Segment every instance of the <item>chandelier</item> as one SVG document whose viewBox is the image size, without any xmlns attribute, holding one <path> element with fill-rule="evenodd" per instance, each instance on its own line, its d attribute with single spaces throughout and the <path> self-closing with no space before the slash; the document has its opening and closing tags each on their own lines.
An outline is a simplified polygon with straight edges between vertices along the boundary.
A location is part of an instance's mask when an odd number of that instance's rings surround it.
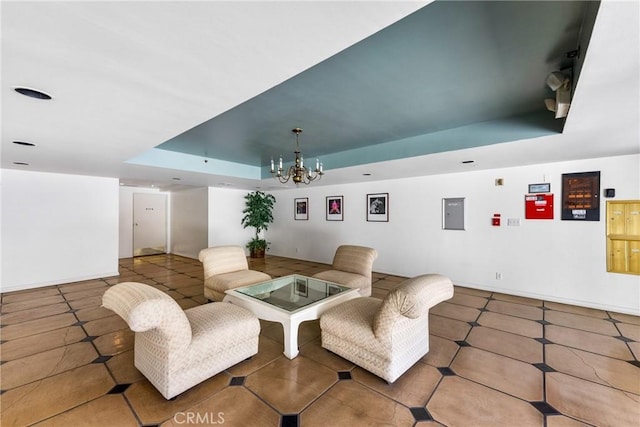
<svg viewBox="0 0 640 427">
<path fill-rule="evenodd" d="M 297 185 L 301 183 L 308 184 L 317 179 L 319 180 L 324 173 L 323 170 L 323 165 L 316 159 L 315 169 L 311 170 L 304 166 L 304 160 L 299 148 L 299 136 L 302 132 L 302 128 L 295 128 L 291 131 L 296 134 L 296 140 L 295 161 L 294 165 L 290 166 L 284 174 L 282 157 L 279 158 L 278 166 L 276 170 L 273 158 L 271 161 L 271 168 L 270 172 L 282 183 L 286 183 L 291 179 Z"/>
</svg>

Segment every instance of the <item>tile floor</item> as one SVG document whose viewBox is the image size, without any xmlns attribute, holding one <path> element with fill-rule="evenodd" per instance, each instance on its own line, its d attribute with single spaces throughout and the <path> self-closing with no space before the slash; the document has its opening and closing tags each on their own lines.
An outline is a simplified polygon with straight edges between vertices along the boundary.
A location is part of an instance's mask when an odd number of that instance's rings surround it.
<svg viewBox="0 0 640 427">
<path fill-rule="evenodd" d="M 1 424 L 5 427 L 30 425 L 59 426 L 223 425 L 236 426 L 441 426 L 640 426 L 640 317 L 458 287 L 453 298 L 432 308 L 430 317 L 431 351 L 392 386 L 320 347 L 318 321 L 303 323 L 299 337 L 302 353 L 292 361 L 282 355 L 283 328 L 277 323 L 263 322 L 258 354 L 167 402 L 133 366 L 133 334 L 119 317 L 100 306 L 102 294 L 109 286 L 125 280 L 147 283 L 169 293 L 184 309 L 205 303 L 202 293 L 202 268 L 200 262 L 171 254 L 120 260 L 120 276 L 3 294 L 0 319 Z M 327 265 L 269 256 L 265 261 L 251 260 L 251 268 L 276 276 L 298 273 L 309 275 L 325 269 Z M 375 272 L 373 296 L 381 298 L 404 279 Z"/>
</svg>

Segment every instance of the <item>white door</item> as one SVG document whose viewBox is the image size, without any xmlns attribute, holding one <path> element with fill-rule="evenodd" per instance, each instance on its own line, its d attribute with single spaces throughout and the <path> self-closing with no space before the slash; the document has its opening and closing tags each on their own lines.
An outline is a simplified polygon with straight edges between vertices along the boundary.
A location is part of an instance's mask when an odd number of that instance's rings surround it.
<svg viewBox="0 0 640 427">
<path fill-rule="evenodd" d="M 133 193 L 133 255 L 136 256 L 157 254 L 166 252 L 166 246 L 167 242 L 166 235 L 166 216 L 167 198 L 166 194 L 155 194 Z"/>
</svg>

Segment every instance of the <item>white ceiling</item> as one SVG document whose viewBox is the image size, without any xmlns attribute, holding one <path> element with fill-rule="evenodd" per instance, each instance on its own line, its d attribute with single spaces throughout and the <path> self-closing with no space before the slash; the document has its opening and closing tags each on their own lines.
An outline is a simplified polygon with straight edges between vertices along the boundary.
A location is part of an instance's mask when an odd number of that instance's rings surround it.
<svg viewBox="0 0 640 427">
<path fill-rule="evenodd" d="M 2 168 L 115 177 L 126 183 L 178 188 L 184 185 L 274 189 L 283 187 L 272 179 L 254 180 L 160 167 L 134 165 L 125 162 L 279 84 L 424 6 L 427 2 L 335 2 L 313 1 L 283 2 L 260 1 L 256 2 L 1 2 L 2 27 Z M 639 132 L 639 7 L 637 2 L 604 1 L 601 5 L 563 133 L 521 141 L 330 170 L 317 185 L 322 185 L 462 171 L 472 167 L 480 169 L 640 153 Z M 29 99 L 12 90 L 19 86 L 43 90 L 54 97 L 49 101 Z M 29 141 L 37 147 L 18 146 L 12 141 Z M 460 164 L 467 159 L 475 160 L 473 166 Z M 17 166 L 13 162 L 26 162 L 29 166 Z"/>
</svg>

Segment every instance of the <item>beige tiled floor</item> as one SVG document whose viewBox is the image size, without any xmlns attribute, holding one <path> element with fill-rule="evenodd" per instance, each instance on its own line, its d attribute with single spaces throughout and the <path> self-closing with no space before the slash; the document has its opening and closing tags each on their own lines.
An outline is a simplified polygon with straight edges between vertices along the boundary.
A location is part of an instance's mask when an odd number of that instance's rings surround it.
<svg viewBox="0 0 640 427">
<path fill-rule="evenodd" d="M 640 427 L 640 317 L 459 287 L 452 298 L 430 310 L 430 353 L 391 385 L 321 347 L 318 321 L 304 323 L 299 331 L 300 355 L 291 361 L 283 356 L 283 332 L 280 324 L 263 321 L 258 354 L 167 402 L 133 366 L 134 336 L 122 319 L 100 306 L 103 292 L 117 282 L 136 281 L 151 285 L 171 295 L 184 309 L 207 302 L 202 295 L 202 265 L 197 261 L 169 254 L 120 260 L 120 276 L 18 292 L 3 294 L 0 319 L 1 426 L 45 425 L 54 426 L 228 425 L 233 426 L 390 426 L 591 426 Z M 251 259 L 251 267 L 275 276 L 297 273 L 311 275 L 327 267 L 322 264 L 268 256 L 265 261 Z M 374 272 L 373 296 L 382 298 L 404 279 Z"/>
</svg>

